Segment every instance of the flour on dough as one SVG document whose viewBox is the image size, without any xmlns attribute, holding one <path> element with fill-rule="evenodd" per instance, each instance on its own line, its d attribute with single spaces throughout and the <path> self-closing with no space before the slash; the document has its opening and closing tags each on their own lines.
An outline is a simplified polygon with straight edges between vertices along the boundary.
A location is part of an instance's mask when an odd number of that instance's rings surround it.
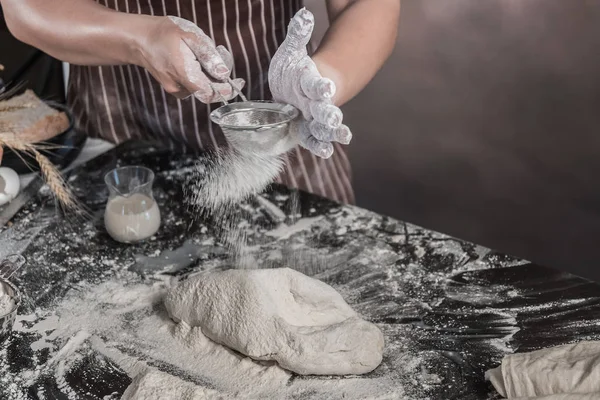
<svg viewBox="0 0 600 400">
<path fill-rule="evenodd" d="M 182 321 L 193 327 L 198 325 L 207 337 L 256 360 L 274 360 L 282 367 L 300 374 L 336 375 L 363 374 L 372 371 L 381 363 L 384 344 L 383 334 L 375 325 L 362 319 L 331 286 L 288 268 L 254 270 L 233 270 L 205 273 L 180 283 L 170 290 L 165 299 L 165 305 L 171 317 L 177 322 Z"/>
</svg>

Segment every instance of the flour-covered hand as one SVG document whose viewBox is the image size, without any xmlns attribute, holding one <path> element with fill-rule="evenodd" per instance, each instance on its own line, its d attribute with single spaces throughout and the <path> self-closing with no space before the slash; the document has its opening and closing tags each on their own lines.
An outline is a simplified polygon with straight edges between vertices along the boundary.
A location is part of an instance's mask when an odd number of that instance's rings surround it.
<svg viewBox="0 0 600 400">
<path fill-rule="evenodd" d="M 236 96 L 232 86 L 224 81 L 230 76 L 233 65 L 233 57 L 225 47 L 219 46 L 193 22 L 178 17 L 170 16 L 168 17 L 153 17 L 147 20 L 148 24 L 145 36 L 141 42 L 137 64 L 147 69 L 168 93 L 183 98 L 193 94 L 197 99 L 204 103 L 211 103 L 218 102 L 224 98 L 229 100 Z M 242 79 L 234 79 L 236 87 L 243 87 L 245 83 Z"/>
<path fill-rule="evenodd" d="M 307 49 L 314 27 L 314 16 L 307 9 L 302 9 L 293 18 L 288 27 L 287 37 L 274 55 L 269 68 L 269 84 L 274 100 L 294 105 L 302 112 L 304 119 L 295 124 L 295 130 L 301 145 L 316 155 L 328 159 L 333 153 L 333 142 L 348 144 L 353 136 L 348 127 L 342 124 L 343 116 L 341 110 L 331 102 L 336 89 L 333 81 L 321 75 L 312 59 L 308 55 Z"/>
</svg>

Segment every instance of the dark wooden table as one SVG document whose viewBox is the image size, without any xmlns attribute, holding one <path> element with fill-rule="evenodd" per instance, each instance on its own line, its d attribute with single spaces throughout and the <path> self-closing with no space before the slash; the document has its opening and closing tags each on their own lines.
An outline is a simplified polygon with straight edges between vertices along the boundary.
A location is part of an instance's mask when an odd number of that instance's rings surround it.
<svg viewBox="0 0 600 400">
<path fill-rule="evenodd" d="M 291 266 L 328 283 L 341 292 L 352 307 L 383 330 L 387 344 L 382 365 L 361 380 L 388 379 L 398 384 L 398 398 L 469 399 L 496 398 L 490 385 L 483 380 L 484 370 L 498 365 L 503 355 L 587 339 L 600 339 L 600 287 L 592 282 L 502 254 L 355 207 L 342 206 L 317 197 L 275 186 L 261 197 L 287 214 L 288 235 L 274 234 L 279 225 L 265 210 L 263 201 L 251 200 L 239 206 L 239 220 L 245 222 L 253 257 L 260 268 Z M 20 252 L 29 260 L 26 266 L 14 280 L 25 296 L 17 325 L 27 328 L 52 316 L 60 301 L 84 284 L 90 289 L 117 276 L 116 266 L 125 266 L 142 283 L 157 275 L 185 275 L 201 269 L 222 268 L 232 265 L 226 248 L 218 243 L 218 221 L 195 217 L 182 203 L 184 186 L 197 159 L 175 155 L 143 144 L 126 144 L 71 172 L 70 182 L 94 215 L 90 221 L 67 220 L 56 212 L 51 198 L 43 193 L 16 216 L 13 225 L 0 233 L 0 253 Z M 31 345 L 45 335 L 51 338 L 52 332 L 33 333 L 21 327 L 0 349 L 0 399 L 73 398 L 90 399 L 119 398 L 132 379 L 117 364 L 82 345 L 76 362 L 71 363 L 58 383 L 53 361 L 67 339 L 55 338 L 47 348 L 39 349 Z M 155 194 L 163 216 L 162 228 L 153 239 L 130 247 L 110 240 L 102 225 L 102 213 L 107 196 L 102 179 L 105 172 L 118 165 L 144 164 L 156 171 Z M 155 360 L 156 368 L 177 375 L 177 366 Z M 126 347 L 122 350 L 151 363 L 153 358 Z M 352 397 L 341 385 L 337 394 Z M 201 377 L 182 376 L 197 383 Z M 324 379 L 315 377 L 297 377 L 293 379 Z M 227 388 L 215 388 L 227 394 Z"/>
</svg>

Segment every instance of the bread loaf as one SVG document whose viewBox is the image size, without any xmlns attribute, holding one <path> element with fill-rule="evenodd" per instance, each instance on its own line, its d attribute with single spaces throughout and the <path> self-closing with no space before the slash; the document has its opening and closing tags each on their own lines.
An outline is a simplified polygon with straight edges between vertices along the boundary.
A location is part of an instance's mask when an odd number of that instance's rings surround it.
<svg viewBox="0 0 600 400">
<path fill-rule="evenodd" d="M 34 92 L 30 90 L 26 90 L 23 94 L 16 96 L 4 101 L 0 101 L 0 133 L 14 133 L 23 143 L 37 143 L 46 141 L 65 131 L 69 126 L 69 119 L 65 112 L 54 109 L 37 97 Z"/>
</svg>

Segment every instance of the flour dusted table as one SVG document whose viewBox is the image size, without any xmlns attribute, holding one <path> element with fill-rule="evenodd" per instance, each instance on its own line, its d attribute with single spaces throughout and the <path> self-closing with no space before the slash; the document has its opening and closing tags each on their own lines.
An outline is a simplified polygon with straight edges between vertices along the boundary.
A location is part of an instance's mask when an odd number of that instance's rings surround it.
<svg viewBox="0 0 600 400">
<path fill-rule="evenodd" d="M 258 264 L 264 267 L 291 266 L 333 285 L 359 313 L 382 328 L 387 343 L 382 366 L 360 379 L 393 378 L 405 398 L 459 399 L 463 400 L 496 398 L 490 385 L 483 380 L 484 370 L 497 365 L 505 352 L 525 351 L 586 339 L 600 339 L 600 286 L 591 282 L 355 207 L 342 206 L 309 194 L 292 192 L 276 185 L 263 195 L 263 201 L 252 200 L 239 207 L 240 218 L 250 227 L 248 243 Z M 115 276 L 115 265 L 124 266 L 144 279 L 153 274 L 181 275 L 210 266 L 223 267 L 228 262 L 227 251 L 213 240 L 217 221 L 195 220 L 192 212 L 182 205 L 182 188 L 196 160 L 193 156 L 179 156 L 146 144 L 128 142 L 70 172 L 69 181 L 94 215 L 91 221 L 67 220 L 56 212 L 51 198 L 44 191 L 14 218 L 13 225 L 0 231 L 0 253 L 22 253 L 29 261 L 14 280 L 25 296 L 17 324 L 26 328 L 36 324 L 36 317 L 48 316 L 59 301 L 82 282 L 96 286 Z M 0 349 L 0 399 L 102 399 L 119 398 L 132 379 L 114 363 L 92 354 L 80 354 L 58 381 L 51 361 L 65 343 L 58 340 L 43 348 L 32 346 L 43 334 L 51 338 L 52 332 L 33 333 L 21 328 Z M 102 228 L 102 214 L 107 195 L 102 178 L 105 173 L 117 165 L 145 165 L 157 172 L 154 192 L 164 218 L 160 232 L 150 241 L 128 246 L 113 242 Z M 289 215 L 281 226 L 265 208 L 268 203 Z M 176 373 L 167 365 L 157 364 L 160 369 Z M 314 377 L 299 377 L 295 379 L 330 379 Z"/>
</svg>

